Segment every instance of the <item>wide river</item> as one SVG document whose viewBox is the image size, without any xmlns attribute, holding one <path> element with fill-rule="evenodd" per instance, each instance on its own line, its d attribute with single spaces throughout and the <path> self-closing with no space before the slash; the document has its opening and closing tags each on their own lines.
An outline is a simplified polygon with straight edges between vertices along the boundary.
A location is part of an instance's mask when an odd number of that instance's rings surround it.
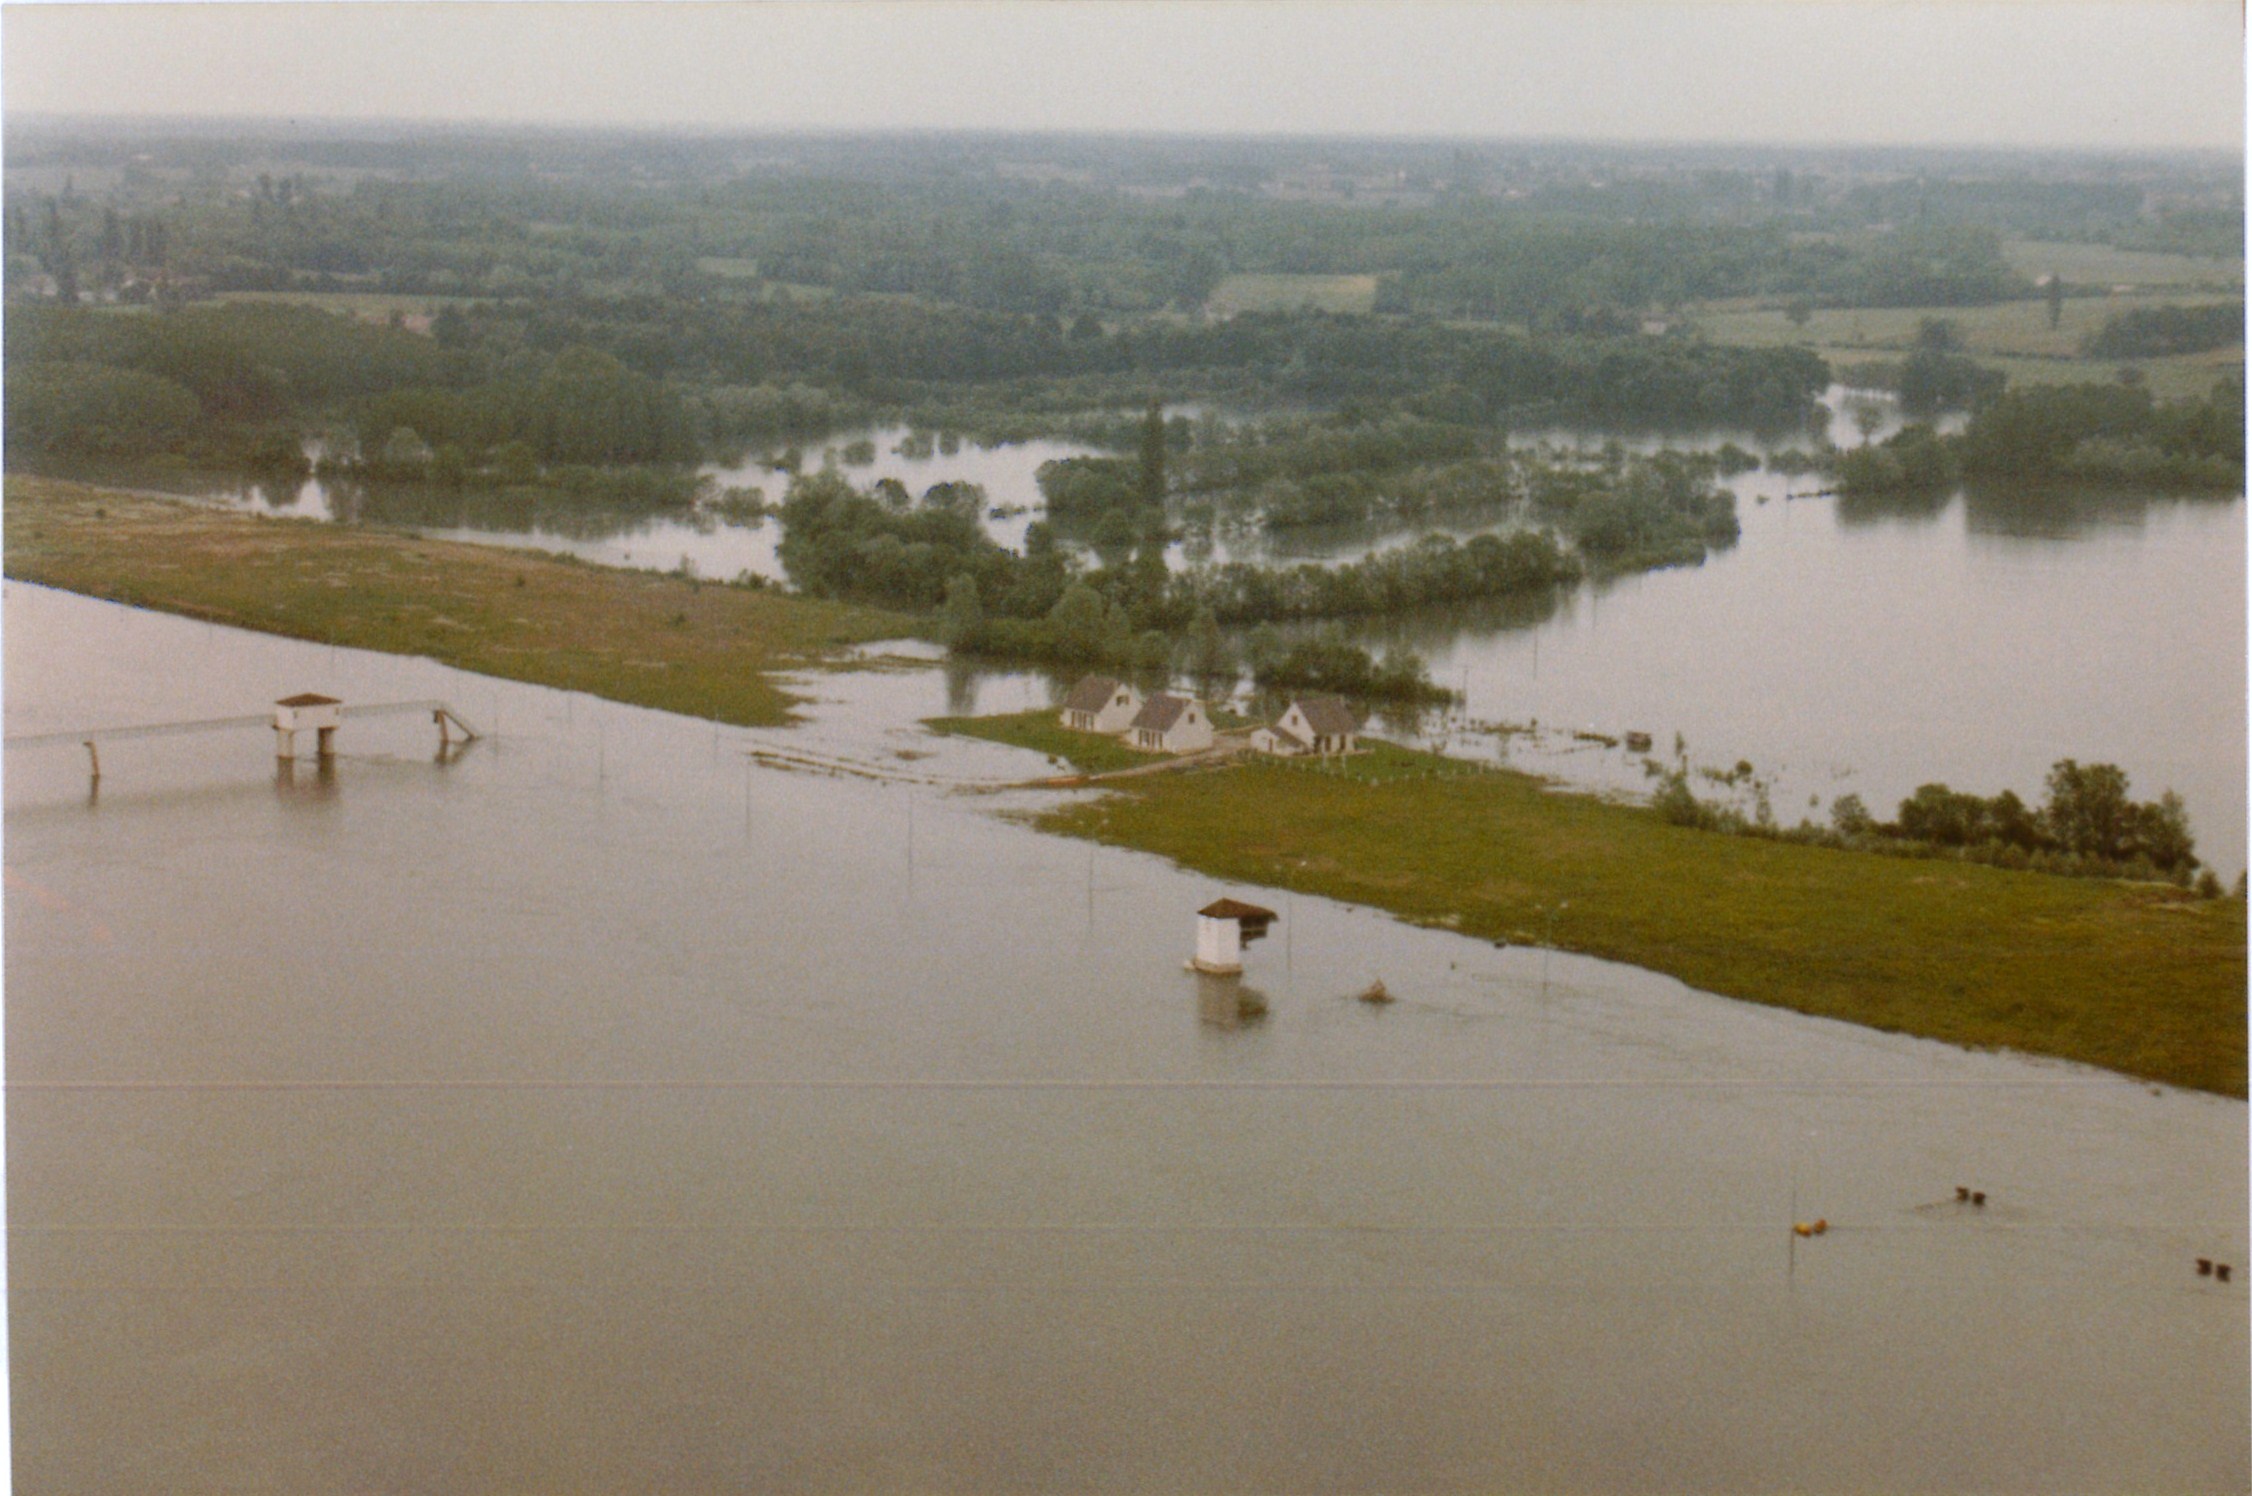
<svg viewBox="0 0 2252 1496">
<path fill-rule="evenodd" d="M 1353 625 L 1356 639 L 1418 651 L 1441 682 L 1465 691 L 1467 720 L 1544 728 L 1502 737 L 1435 723 L 1431 738 L 1450 752 L 1496 757 L 1579 784 L 1644 789 L 1643 758 L 1569 735 L 1648 732 L 1668 760 L 1677 734 L 1693 767 L 1752 763 L 1778 820 L 1827 822 L 1835 799 L 1853 793 L 1881 818 L 1924 782 L 1991 796 L 2007 788 L 2037 806 L 2049 768 L 2062 758 L 2120 764 L 2137 799 L 2180 793 L 2205 860 L 2229 881 L 2246 867 L 2246 510 L 2242 497 L 1962 493 L 1886 506 L 1783 497 L 1820 483 L 1757 471 L 1731 478 L 1744 536 L 1701 566 L 1591 584 L 1536 602 Z M 398 493 L 341 500 L 310 481 L 285 494 L 235 488 L 217 496 L 265 512 L 412 525 L 430 534 L 564 551 L 605 564 L 779 577 L 777 519 L 745 525 Z M 1042 461 L 1084 450 L 1056 442 L 906 455 L 904 427 L 832 437 L 828 451 L 866 435 L 874 461 L 841 469 L 858 485 L 893 476 L 917 493 L 940 480 L 981 483 L 999 514 L 988 530 L 1015 546 L 1042 503 L 1033 474 Z M 1409 536 L 1362 531 L 1324 536 L 1285 534 L 1249 553 L 1264 560 L 1343 559 Z M 708 470 L 717 484 L 757 486 L 778 501 L 787 479 L 749 461 Z M 1849 445 L 1865 431 L 1841 413 L 1830 430 Z M 1709 432 L 1669 441 L 1703 447 L 1746 433 Z M 1897 419 L 1879 406 L 1866 433 L 1881 440 Z M 1826 398 L 1840 412 L 1859 408 L 1841 387 Z M 1735 802 L 1753 810 L 1748 783 Z"/>
<path fill-rule="evenodd" d="M 2246 1106 L 2063 1064 L 1964 1051 L 1724 1000 L 1631 968 L 1486 944 L 1314 899 L 1219 885 L 1149 858 L 1038 835 L 994 813 L 1038 800 L 755 768 L 743 750 L 787 741 L 383 657 L 249 635 L 10 583 L 3 611 L 9 736 L 242 714 L 302 689 L 366 704 L 441 697 L 489 736 L 443 758 L 426 715 L 350 719 L 333 769 L 278 772 L 263 728 L 107 744 L 97 796 L 75 743 L 10 750 L 6 778 L 8 1268 L 15 1477 L 36 1492 L 1987 1490 L 2241 1492 L 2249 1484 Z M 938 671 L 821 676 L 812 742 L 858 737 L 912 774 L 1003 778 L 1037 765 L 1010 749 L 929 739 L 911 720 L 948 704 Z M 1265 1016 L 1244 1018 L 1239 990 L 1185 973 L 1195 908 L 1222 892 L 1274 904 L 1283 920 L 1247 961 Z M 1379 976 L 1401 1001 L 1371 1009 L 1349 995 Z M 1026 688 L 955 683 L 991 708 Z"/>
</svg>

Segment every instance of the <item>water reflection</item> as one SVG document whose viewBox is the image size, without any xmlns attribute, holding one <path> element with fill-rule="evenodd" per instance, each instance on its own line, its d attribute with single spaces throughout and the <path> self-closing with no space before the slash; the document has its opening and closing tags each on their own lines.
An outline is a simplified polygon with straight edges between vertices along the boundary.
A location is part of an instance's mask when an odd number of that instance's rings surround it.
<svg viewBox="0 0 2252 1496">
<path fill-rule="evenodd" d="M 2079 541 L 2100 535 L 2135 536 L 2145 531 L 2153 518 L 2186 508 L 2224 513 L 2241 505 L 2242 495 L 2160 493 L 2105 488 L 1981 483 L 1964 487 L 1966 531 L 1972 536 L 2045 541 Z"/>
<path fill-rule="evenodd" d="M 1241 976 L 1195 972 L 1196 1010 L 1200 1022 L 1210 1027 L 1231 1031 L 1262 1022 L 1270 1014 L 1269 1000 L 1263 991 L 1245 983 Z"/>
<path fill-rule="evenodd" d="M 1935 522 L 1946 513 L 1959 490 L 1938 489 L 1934 490 L 1899 490 L 1874 493 L 1837 494 L 1826 501 L 1832 505 L 1840 529 L 1850 530 L 1893 525 L 1913 526 Z M 1793 502 L 1825 502 L 1820 499 Z"/>
</svg>

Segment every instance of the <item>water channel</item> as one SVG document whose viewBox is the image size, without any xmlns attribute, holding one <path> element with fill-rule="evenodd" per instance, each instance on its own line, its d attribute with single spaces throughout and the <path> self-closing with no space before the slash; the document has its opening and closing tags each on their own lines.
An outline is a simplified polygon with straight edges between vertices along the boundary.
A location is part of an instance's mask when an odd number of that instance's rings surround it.
<svg viewBox="0 0 2252 1496">
<path fill-rule="evenodd" d="M 995 813 L 1041 800 L 782 772 L 749 764 L 759 735 L 390 658 L 246 634 L 10 583 L 3 604 L 8 735 L 237 714 L 301 689 L 361 702 L 445 698 L 488 737 L 443 757 L 426 718 L 351 720 L 334 765 L 278 771 L 262 729 L 113 745 L 96 794 L 76 745 L 10 751 L 6 770 L 8 1247 L 15 1473 L 25 1490 L 1360 1490 L 2243 1490 L 2248 1482 L 2245 1105 L 1728 1002 L 1632 968 L 1481 943 L 1288 892 L 1224 888 L 1151 858 L 1040 836 Z M 1038 768 L 1025 754 L 916 732 L 917 714 L 1018 704 L 1029 684 L 872 670 L 815 677 L 810 735 L 889 743 L 904 773 L 998 779 Z M 1222 891 L 1274 904 L 1283 920 L 1248 960 L 1265 1016 L 1184 971 L 1194 909 Z M 1379 976 L 1401 1001 L 1371 1009 L 1349 995 Z M 2200 1255 L 2241 1265 L 2232 1284 L 2194 1274 Z"/>
</svg>

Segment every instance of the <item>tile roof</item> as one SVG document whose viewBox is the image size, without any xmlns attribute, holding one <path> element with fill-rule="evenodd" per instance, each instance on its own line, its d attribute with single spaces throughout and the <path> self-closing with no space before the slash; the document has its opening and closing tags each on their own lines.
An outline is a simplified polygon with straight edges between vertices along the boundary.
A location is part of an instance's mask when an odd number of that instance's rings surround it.
<svg viewBox="0 0 2252 1496">
<path fill-rule="evenodd" d="M 1169 730 L 1193 703 L 1190 699 L 1157 692 L 1148 698 L 1130 725 L 1134 729 L 1149 729 L 1161 732 Z"/>
<path fill-rule="evenodd" d="M 1098 713 L 1109 704 L 1111 697 L 1121 684 L 1117 679 L 1105 676 L 1089 675 L 1075 685 L 1064 703 L 1064 710 Z"/>
<path fill-rule="evenodd" d="M 1323 736 L 1337 736 L 1358 733 L 1359 724 L 1351 709 L 1342 699 L 1335 696 L 1311 696 L 1296 698 L 1294 703 L 1316 733 Z"/>
<path fill-rule="evenodd" d="M 1223 898 L 1197 911 L 1201 916 L 1222 919 L 1250 920 L 1270 922 L 1279 918 L 1274 911 L 1230 898 Z"/>
</svg>

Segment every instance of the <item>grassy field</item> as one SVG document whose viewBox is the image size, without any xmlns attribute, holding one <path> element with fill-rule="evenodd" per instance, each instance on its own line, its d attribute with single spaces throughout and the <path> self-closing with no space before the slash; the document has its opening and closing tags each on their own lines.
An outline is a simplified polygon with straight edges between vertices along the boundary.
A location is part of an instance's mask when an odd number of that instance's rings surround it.
<svg viewBox="0 0 2252 1496">
<path fill-rule="evenodd" d="M 943 717 L 927 719 L 925 725 L 937 732 L 978 738 L 1028 748 L 1091 774 L 1142 766 L 1155 762 L 1155 755 L 1130 749 L 1116 739 L 1067 729 L 1061 725 L 1058 710 L 1042 710 L 982 717 Z"/>
<path fill-rule="evenodd" d="M 2050 329 L 2046 301 L 2023 301 L 1976 307 L 1819 309 L 1801 326 L 1792 324 L 1779 306 L 1735 305 L 1702 309 L 1692 319 L 1713 341 L 1744 346 L 1772 346 L 1806 341 L 1836 368 L 1870 360 L 1899 358 L 1911 348 L 1919 322 L 1928 317 L 1953 321 L 1970 353 L 2022 383 L 2110 381 L 2121 367 L 2137 368 L 2154 394 L 2166 398 L 2206 395 L 2227 369 L 2242 366 L 2243 346 L 2200 354 L 2133 360 L 2089 359 L 2079 353 L 2083 339 L 2099 330 L 2110 317 L 2134 308 L 2167 304 L 2198 305 L 2229 299 L 2216 292 L 2165 296 L 2140 294 L 2066 298 L 2056 329 Z"/>
<path fill-rule="evenodd" d="M 2105 286 L 2242 288 L 2246 271 L 2242 261 L 2123 249 L 2105 245 L 2019 239 L 2004 241 L 2003 254 L 2013 269 L 2033 278 L 2057 274 L 2070 284 Z"/>
<path fill-rule="evenodd" d="M 433 659 L 459 668 L 742 725 L 775 725 L 788 721 L 791 698 L 768 679 L 768 672 L 802 666 L 837 646 L 911 633 L 914 621 L 891 614 L 655 574 L 602 568 L 530 553 L 309 522 L 260 518 L 157 497 L 12 475 L 6 480 L 5 571 L 8 577 L 270 633 Z"/>
<path fill-rule="evenodd" d="M 735 279 L 757 279 L 759 274 L 756 260 L 737 257 L 699 256 L 695 263 L 699 272 L 717 277 Z"/>
<path fill-rule="evenodd" d="M 350 313 L 364 320 L 386 319 L 394 312 L 404 315 L 431 313 L 449 305 L 466 306 L 478 304 L 481 298 L 368 292 L 224 292 L 212 298 L 221 302 L 297 304 Z"/>
<path fill-rule="evenodd" d="M 1214 313 L 1224 315 L 1248 311 L 1288 310 L 1308 306 L 1325 312 L 1368 313 L 1373 309 L 1377 280 L 1374 274 L 1303 274 L 1259 273 L 1226 276 L 1208 299 L 1208 307 Z"/>
<path fill-rule="evenodd" d="M 1213 773 L 1156 776 L 1040 817 L 1043 829 L 1157 853 L 1227 881 L 1281 887 L 1367 904 L 1483 938 L 1554 945 L 1671 974 L 1702 990 L 1955 1043 L 2064 1057 L 2150 1079 L 2242 1097 L 2246 1089 L 2246 915 L 2240 899 L 2200 901 L 2169 887 L 2066 878 L 1786 844 L 1675 828 L 1646 809 L 1547 790 L 1534 778 L 1388 747 L 1333 773 L 1261 759 Z M 985 735 L 1019 742 L 1004 718 Z"/>
<path fill-rule="evenodd" d="M 2218 295 L 2198 294 L 2167 297 L 2147 296 L 2068 297 L 2062 305 L 2058 328 L 2050 328 L 2046 301 L 2024 301 L 1974 307 L 1818 309 L 1802 327 L 1791 324 L 1779 306 L 1701 311 L 1694 320 L 1713 340 L 1740 345 L 1769 346 L 1804 341 L 1823 347 L 1862 352 L 1904 353 L 1912 347 L 1919 323 L 1928 317 L 1952 321 L 1972 354 L 2077 359 L 2083 339 L 2099 330 L 2110 317 L 2134 308 L 2172 304 L 2201 305 L 2229 299 Z M 2095 361 L 2090 367 L 2109 371 L 2112 361 Z"/>
</svg>

